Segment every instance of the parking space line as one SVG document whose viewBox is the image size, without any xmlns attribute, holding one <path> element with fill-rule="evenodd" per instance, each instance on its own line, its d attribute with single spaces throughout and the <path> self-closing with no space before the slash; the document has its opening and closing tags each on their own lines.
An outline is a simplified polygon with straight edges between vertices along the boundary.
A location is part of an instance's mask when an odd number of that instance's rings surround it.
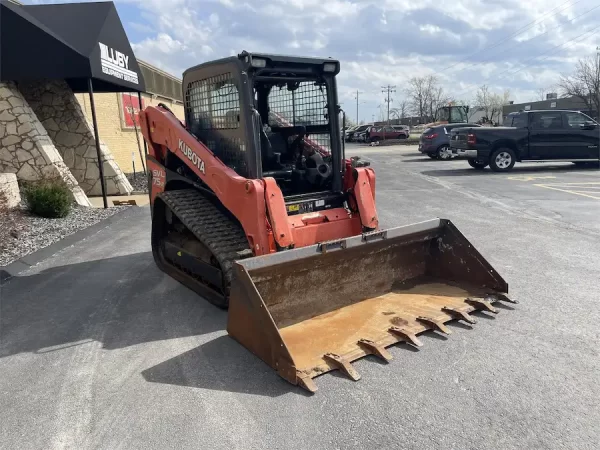
<svg viewBox="0 0 600 450">
<path fill-rule="evenodd" d="M 557 178 L 554 176 L 544 176 L 524 175 L 514 175 L 512 176 L 508 176 L 507 179 L 515 181 L 531 181 L 539 179 L 553 179 Z"/>
<path fill-rule="evenodd" d="M 549 189 L 563 192 L 575 195 L 582 196 L 594 199 L 600 200 L 600 182 L 581 182 L 577 183 L 566 183 L 544 184 L 534 184 L 534 186 Z M 598 188 L 598 192 L 594 191 Z M 592 191 L 587 190 L 592 188 Z"/>
</svg>

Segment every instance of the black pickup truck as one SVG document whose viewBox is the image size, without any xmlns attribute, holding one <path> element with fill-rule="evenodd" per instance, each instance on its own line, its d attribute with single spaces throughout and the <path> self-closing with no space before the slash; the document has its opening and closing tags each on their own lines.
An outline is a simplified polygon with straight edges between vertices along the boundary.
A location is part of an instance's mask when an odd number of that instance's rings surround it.
<svg viewBox="0 0 600 450">
<path fill-rule="evenodd" d="M 557 162 L 565 161 L 583 164 L 599 161 L 600 128 L 596 122 L 586 115 L 577 111 L 551 110 L 537 110 L 535 111 L 523 111 L 509 114 L 503 124 L 510 126 L 494 127 L 458 128 L 452 130 L 450 138 L 450 147 L 457 157 L 467 158 L 472 168 L 482 169 L 489 165 L 493 171 L 510 171 L 516 162 L 535 161 Z"/>
</svg>

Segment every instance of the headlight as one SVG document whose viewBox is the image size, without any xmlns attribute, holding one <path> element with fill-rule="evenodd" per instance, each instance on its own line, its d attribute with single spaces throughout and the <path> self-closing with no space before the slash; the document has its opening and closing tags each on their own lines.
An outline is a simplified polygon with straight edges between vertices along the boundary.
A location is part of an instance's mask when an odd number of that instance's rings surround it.
<svg viewBox="0 0 600 450">
<path fill-rule="evenodd" d="M 256 68 L 262 68 L 266 67 L 266 60 L 261 58 L 252 58 L 251 65 Z"/>
<path fill-rule="evenodd" d="M 326 72 L 335 72 L 337 68 L 337 64 L 335 63 L 325 63 L 323 67 L 323 71 Z"/>
</svg>

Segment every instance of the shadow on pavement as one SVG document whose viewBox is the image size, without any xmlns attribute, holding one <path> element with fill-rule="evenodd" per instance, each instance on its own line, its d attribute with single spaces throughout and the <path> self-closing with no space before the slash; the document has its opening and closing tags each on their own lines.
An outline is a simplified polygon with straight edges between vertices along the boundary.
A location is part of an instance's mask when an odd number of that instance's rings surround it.
<svg viewBox="0 0 600 450">
<path fill-rule="evenodd" d="M 275 397 L 289 393 L 293 393 L 310 396 L 311 394 L 299 387 L 292 385 L 277 375 L 275 371 L 229 336 L 225 334 L 198 347 L 142 371 L 142 375 L 146 381 L 188 387 Z"/>
<path fill-rule="evenodd" d="M 156 268 L 151 252 L 147 252 L 50 268 L 38 274 L 14 277 L 1 288 L 0 317 L 0 358 L 24 352 L 47 353 L 94 340 L 101 342 L 104 349 L 117 349 L 141 343 L 203 334 L 225 329 L 226 323 L 226 313 L 213 306 Z"/>
<path fill-rule="evenodd" d="M 598 172 L 598 168 L 593 166 L 585 167 L 578 167 L 571 164 L 556 166 L 542 165 L 536 164 L 515 166 L 511 171 L 505 172 L 494 172 L 490 169 L 478 170 L 472 168 L 465 162 L 465 168 L 457 169 L 433 170 L 427 170 L 420 172 L 424 175 L 439 177 L 474 176 L 517 176 L 521 174 L 526 174 L 547 173 L 551 174 L 556 173 L 581 172 Z"/>
<path fill-rule="evenodd" d="M 423 157 L 420 155 L 422 157 L 404 158 L 402 159 L 402 163 L 423 162 L 429 162 L 433 163 L 442 164 L 446 163 L 446 161 L 439 160 L 437 159 L 433 159 L 427 156 Z"/>
</svg>

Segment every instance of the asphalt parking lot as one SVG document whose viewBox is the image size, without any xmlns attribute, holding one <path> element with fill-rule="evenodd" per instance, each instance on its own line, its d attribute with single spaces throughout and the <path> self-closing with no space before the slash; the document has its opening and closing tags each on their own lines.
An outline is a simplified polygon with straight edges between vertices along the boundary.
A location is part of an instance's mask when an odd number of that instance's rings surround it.
<svg viewBox="0 0 600 450">
<path fill-rule="evenodd" d="M 510 284 L 510 295 L 521 303 L 494 316 L 480 313 L 474 327 L 451 323 L 453 334 L 447 338 L 432 332 L 423 336 L 424 346 L 418 353 L 400 345 L 389 349 L 395 359 L 386 365 L 368 357 L 354 364 L 363 378 L 355 383 L 332 371 L 316 380 L 320 390 L 312 397 L 279 378 L 275 373 L 225 334 L 226 315 L 155 269 L 149 246 L 149 212 L 147 207 L 51 257 L 8 282 L 0 292 L 0 410 L 4 411 L 0 433 L 0 447 L 10 449 L 89 448 L 316 449 L 379 448 L 452 449 L 595 449 L 600 441 L 600 309 L 598 305 L 600 254 L 600 171 L 575 169 L 570 165 L 518 165 L 508 175 L 474 171 L 464 161 L 436 162 L 417 153 L 415 147 L 347 147 L 347 154 L 361 154 L 371 162 L 377 173 L 377 202 L 382 226 L 389 227 L 437 217 L 450 218 Z"/>
</svg>

